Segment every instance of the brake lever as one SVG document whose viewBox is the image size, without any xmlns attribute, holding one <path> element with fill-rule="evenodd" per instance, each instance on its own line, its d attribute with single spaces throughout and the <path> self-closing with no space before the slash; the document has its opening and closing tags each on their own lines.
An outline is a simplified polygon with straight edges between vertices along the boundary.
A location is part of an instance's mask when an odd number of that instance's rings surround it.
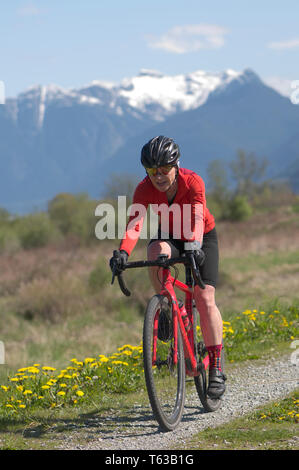
<svg viewBox="0 0 299 470">
<path fill-rule="evenodd" d="M 115 284 L 114 283 L 115 278 L 116 274 L 116 267 L 114 264 L 112 272 L 112 276 L 111 285 Z"/>
<path fill-rule="evenodd" d="M 129 296 L 131 295 L 131 293 L 127 287 L 124 280 L 122 275 L 122 271 L 120 271 L 116 268 L 115 264 L 112 272 L 112 276 L 111 285 L 115 284 L 114 283 L 115 277 L 117 277 L 119 285 L 120 288 L 124 295 Z"/>
</svg>

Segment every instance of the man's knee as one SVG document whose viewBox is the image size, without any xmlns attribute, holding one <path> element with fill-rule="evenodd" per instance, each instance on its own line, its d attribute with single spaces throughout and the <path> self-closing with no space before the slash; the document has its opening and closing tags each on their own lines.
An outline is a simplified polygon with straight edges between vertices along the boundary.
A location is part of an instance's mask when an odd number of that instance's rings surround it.
<svg viewBox="0 0 299 470">
<path fill-rule="evenodd" d="M 164 241 L 157 240 L 157 241 L 151 243 L 148 247 L 147 251 L 148 259 L 151 260 L 155 260 L 161 254 L 165 254 L 171 257 L 171 249 L 169 245 L 169 244 Z"/>
<path fill-rule="evenodd" d="M 213 286 L 206 284 L 206 285 L 205 289 L 202 289 L 198 286 L 195 287 L 195 297 L 196 303 L 199 303 L 203 309 L 204 308 L 205 310 L 209 310 L 214 307 L 215 307 L 215 289 Z"/>
</svg>

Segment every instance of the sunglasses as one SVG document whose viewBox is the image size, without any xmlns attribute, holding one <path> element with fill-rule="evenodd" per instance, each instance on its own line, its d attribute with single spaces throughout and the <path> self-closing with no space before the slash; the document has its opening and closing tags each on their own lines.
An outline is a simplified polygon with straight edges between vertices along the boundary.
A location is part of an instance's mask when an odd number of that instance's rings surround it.
<svg viewBox="0 0 299 470">
<path fill-rule="evenodd" d="M 175 165 L 168 164 L 170 165 L 161 166 L 157 168 L 145 168 L 146 171 L 149 176 L 156 176 L 156 175 L 159 169 L 159 173 L 161 173 L 165 175 L 167 175 L 171 170 L 174 166 Z"/>
</svg>

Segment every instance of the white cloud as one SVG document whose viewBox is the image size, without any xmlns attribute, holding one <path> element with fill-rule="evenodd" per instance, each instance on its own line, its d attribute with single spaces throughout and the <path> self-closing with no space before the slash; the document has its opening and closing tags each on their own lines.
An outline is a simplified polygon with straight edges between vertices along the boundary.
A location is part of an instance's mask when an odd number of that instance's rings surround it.
<svg viewBox="0 0 299 470">
<path fill-rule="evenodd" d="M 272 49 L 279 50 L 287 50 L 292 49 L 299 48 L 299 38 L 294 38 L 296 39 L 288 40 L 289 41 L 272 42 L 268 44 L 268 47 Z"/>
<path fill-rule="evenodd" d="M 224 41 L 225 36 L 229 31 L 225 28 L 217 25 L 205 24 L 195 24 L 193 25 L 189 25 L 175 26 L 159 38 L 149 38 L 149 46 L 152 48 L 166 50 L 166 51 L 178 54 L 182 54 L 190 52 L 195 52 L 204 49 L 214 49 L 223 47 L 225 40 Z"/>
<path fill-rule="evenodd" d="M 24 17 L 27 16 L 27 17 L 38 16 L 43 13 L 44 13 L 45 10 L 36 6 L 33 2 L 29 2 L 24 4 L 17 9 L 17 14 Z"/>
</svg>

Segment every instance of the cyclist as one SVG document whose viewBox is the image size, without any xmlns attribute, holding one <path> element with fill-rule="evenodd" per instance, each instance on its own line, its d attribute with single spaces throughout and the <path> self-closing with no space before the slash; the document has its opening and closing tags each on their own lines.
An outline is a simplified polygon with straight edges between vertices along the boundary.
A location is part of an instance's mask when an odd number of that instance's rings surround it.
<svg viewBox="0 0 299 470">
<path fill-rule="evenodd" d="M 116 262 L 120 270 L 126 262 L 136 244 L 140 234 L 146 210 L 150 204 L 159 211 L 159 228 L 157 236 L 150 240 L 148 247 L 148 260 L 155 260 L 161 253 L 173 257 L 180 256 L 184 250 L 184 242 L 196 242 L 195 258 L 203 280 L 206 285 L 205 290 L 195 285 L 194 294 L 196 306 L 200 314 L 200 324 L 204 340 L 209 356 L 209 381 L 207 394 L 212 398 L 219 398 L 225 392 L 225 382 L 226 378 L 221 368 L 222 332 L 222 318 L 215 301 L 215 291 L 218 274 L 218 242 L 214 218 L 206 206 L 205 191 L 205 186 L 201 177 L 191 170 L 179 167 L 180 150 L 177 144 L 170 138 L 163 136 L 157 136 L 144 145 L 141 152 L 141 163 L 145 168 L 147 175 L 136 187 L 133 198 L 133 205 L 138 204 L 145 208 L 136 218 L 136 211 L 131 213 L 124 236 L 121 241 L 119 249 L 110 261 L 110 267 Z M 160 292 L 161 283 L 158 267 L 150 267 L 149 272 L 151 281 L 156 293 Z M 162 220 L 166 213 L 160 209 L 165 206 L 169 209 L 167 213 L 168 221 Z M 174 206 L 182 212 L 171 210 Z M 191 228 L 186 230 L 188 222 Z"/>
</svg>

